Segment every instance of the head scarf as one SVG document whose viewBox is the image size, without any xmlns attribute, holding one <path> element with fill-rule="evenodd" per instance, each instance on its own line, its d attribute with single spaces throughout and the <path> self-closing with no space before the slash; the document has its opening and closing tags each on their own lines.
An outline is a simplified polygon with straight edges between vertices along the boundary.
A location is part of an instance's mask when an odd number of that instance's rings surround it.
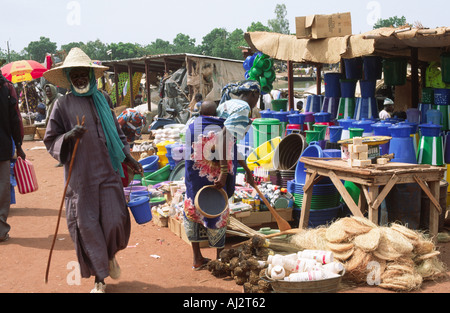
<svg viewBox="0 0 450 313">
<path fill-rule="evenodd" d="M 66 76 L 70 84 L 71 91 L 75 96 L 82 97 L 92 96 L 96 108 L 99 115 L 100 119 L 106 139 L 108 151 L 113 168 L 115 171 L 119 171 L 122 178 L 124 175 L 122 164 L 126 157 L 123 151 L 124 145 L 120 139 L 110 107 L 102 92 L 98 90 L 96 78 L 92 68 L 90 72 L 90 88 L 88 92 L 84 94 L 80 94 L 75 91 L 71 82 L 69 75 L 72 68 L 65 69 Z"/>
<path fill-rule="evenodd" d="M 261 88 L 259 82 L 258 82 L 254 80 L 246 80 L 237 83 L 233 83 L 228 85 L 223 88 L 222 93 L 222 97 L 220 103 L 220 104 L 225 102 L 231 99 L 231 94 L 238 95 L 239 95 L 246 92 L 261 92 Z"/>
<path fill-rule="evenodd" d="M 44 90 L 47 88 L 45 87 L 49 87 L 51 91 L 52 96 L 46 99 L 46 104 L 48 105 L 52 103 L 56 98 L 58 93 L 57 90 L 56 86 L 55 86 L 51 84 L 47 84 L 44 86 Z"/>
</svg>

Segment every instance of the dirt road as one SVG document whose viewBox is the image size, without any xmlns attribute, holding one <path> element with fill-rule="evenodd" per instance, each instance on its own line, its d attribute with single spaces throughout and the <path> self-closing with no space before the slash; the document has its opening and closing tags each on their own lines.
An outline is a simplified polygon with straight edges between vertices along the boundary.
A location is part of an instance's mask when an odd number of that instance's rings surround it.
<svg viewBox="0 0 450 313">
<path fill-rule="evenodd" d="M 8 221 L 12 228 L 10 232 L 11 240 L 0 244 L 0 293 L 87 293 L 93 288 L 93 279 L 80 279 L 75 271 L 76 257 L 66 224 L 64 211 L 50 268 L 49 280 L 46 285 L 44 280 L 49 253 L 55 229 L 64 186 L 63 177 L 63 169 L 55 167 L 58 162 L 51 158 L 40 141 L 25 142 L 24 147 L 27 157 L 35 166 L 39 184 L 39 191 L 28 195 L 21 195 L 16 192 L 17 204 L 12 206 Z M 118 254 L 117 258 L 122 270 L 122 277 L 117 281 L 106 279 L 108 293 L 243 293 L 243 288 L 230 279 L 217 279 L 207 271 L 192 271 L 192 255 L 190 246 L 166 228 L 157 227 L 152 222 L 145 225 L 139 225 L 132 221 L 132 232 L 128 248 Z M 450 292 L 450 279 L 445 279 L 437 282 L 426 282 L 419 292 L 424 293 Z M 358 293 L 383 293 L 388 291 L 380 288 L 364 286 L 356 288 L 346 288 L 341 292 Z M 450 266 L 450 243 L 440 245 L 441 257 L 446 264 Z M 204 257 L 215 258 L 215 249 L 204 249 Z"/>
</svg>

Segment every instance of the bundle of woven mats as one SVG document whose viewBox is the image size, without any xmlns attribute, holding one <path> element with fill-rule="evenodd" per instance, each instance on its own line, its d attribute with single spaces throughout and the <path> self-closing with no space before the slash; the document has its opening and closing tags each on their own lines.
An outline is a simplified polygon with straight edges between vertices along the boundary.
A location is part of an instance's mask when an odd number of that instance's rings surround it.
<svg viewBox="0 0 450 313">
<path fill-rule="evenodd" d="M 434 280 L 446 275 L 446 265 L 439 260 L 439 252 L 436 246 L 425 234 L 395 223 L 388 226 L 378 226 L 366 218 L 348 217 L 336 221 L 330 225 L 314 229 L 309 229 L 291 237 L 290 243 L 301 249 L 329 250 L 333 252 L 335 260 L 344 264 L 346 271 L 345 278 L 354 283 L 366 283 L 370 285 L 396 291 L 411 291 L 419 289 L 424 280 Z"/>
</svg>

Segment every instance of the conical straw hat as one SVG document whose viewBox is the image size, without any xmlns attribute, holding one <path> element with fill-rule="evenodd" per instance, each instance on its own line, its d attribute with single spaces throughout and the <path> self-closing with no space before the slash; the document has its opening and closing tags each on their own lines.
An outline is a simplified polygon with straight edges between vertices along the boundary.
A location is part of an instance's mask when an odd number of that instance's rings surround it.
<svg viewBox="0 0 450 313">
<path fill-rule="evenodd" d="M 66 89 L 70 89 L 71 84 L 67 79 L 64 69 L 71 68 L 82 67 L 89 68 L 93 68 L 95 73 L 96 79 L 100 78 L 102 76 L 104 71 L 108 69 L 108 67 L 103 66 L 95 64 L 86 54 L 86 53 L 79 48 L 72 48 L 65 60 L 63 65 L 50 70 L 44 73 L 44 77 L 53 84 Z"/>
</svg>

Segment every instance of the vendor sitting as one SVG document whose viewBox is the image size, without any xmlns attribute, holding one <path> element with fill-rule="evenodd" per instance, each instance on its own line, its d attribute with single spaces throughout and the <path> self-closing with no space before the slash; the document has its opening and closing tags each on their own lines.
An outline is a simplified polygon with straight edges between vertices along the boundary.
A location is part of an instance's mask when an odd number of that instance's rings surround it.
<svg viewBox="0 0 450 313">
<path fill-rule="evenodd" d="M 45 121 L 46 117 L 46 106 L 42 103 L 40 103 L 37 107 L 37 114 L 35 120 L 35 122 L 41 123 L 41 122 Z"/>
</svg>

